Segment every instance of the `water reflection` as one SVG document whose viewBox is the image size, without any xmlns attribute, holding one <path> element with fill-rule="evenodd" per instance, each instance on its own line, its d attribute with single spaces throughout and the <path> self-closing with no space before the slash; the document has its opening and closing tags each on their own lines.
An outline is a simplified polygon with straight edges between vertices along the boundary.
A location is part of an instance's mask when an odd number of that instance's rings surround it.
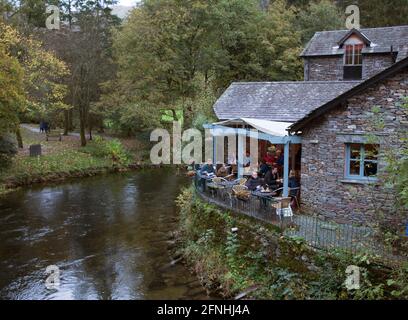
<svg viewBox="0 0 408 320">
<path fill-rule="evenodd" d="M 175 227 L 175 214 L 174 199 L 182 185 L 187 182 L 184 178 L 175 176 L 173 172 L 164 170 L 129 174 L 114 175 L 85 179 L 80 182 L 51 187 L 39 188 L 16 192 L 0 202 L 0 299 L 169 299 L 202 298 L 206 297 L 196 280 L 183 267 L 178 265 L 159 272 L 169 261 L 167 246 L 168 233 Z M 61 270 L 61 287 L 57 290 L 49 290 L 44 287 L 45 270 L 48 265 L 57 265 Z"/>
</svg>

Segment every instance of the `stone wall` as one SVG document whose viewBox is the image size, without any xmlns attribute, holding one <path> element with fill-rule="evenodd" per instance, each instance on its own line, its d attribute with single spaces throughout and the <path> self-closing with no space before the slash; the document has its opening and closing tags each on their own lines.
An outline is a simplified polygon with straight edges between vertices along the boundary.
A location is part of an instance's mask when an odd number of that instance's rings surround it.
<svg viewBox="0 0 408 320">
<path fill-rule="evenodd" d="M 370 78 L 376 74 L 390 67 L 391 67 L 394 62 L 393 57 L 389 54 L 374 54 L 369 55 L 364 55 L 363 66 L 363 79 L 367 79 Z"/>
<path fill-rule="evenodd" d="M 305 81 L 334 81 L 343 80 L 343 56 L 330 56 L 326 57 L 309 57 L 304 60 L 305 68 L 305 75 L 304 77 Z"/>
<path fill-rule="evenodd" d="M 392 218 L 394 210 L 394 191 L 386 189 L 380 177 L 377 184 L 365 184 L 349 182 L 345 182 L 345 142 L 365 142 L 368 133 L 375 133 L 381 141 L 380 146 L 380 152 L 387 152 L 388 148 L 399 148 L 401 143 L 399 138 L 404 130 L 406 134 L 408 120 L 406 115 L 399 104 L 404 96 L 408 96 L 408 72 L 407 67 L 404 71 L 378 84 L 349 100 L 347 104 L 330 111 L 303 129 L 302 162 L 302 202 L 306 210 L 331 218 L 339 222 L 350 221 L 363 223 L 371 220 L 380 208 L 385 209 L 388 217 Z M 378 133 L 373 123 L 373 114 L 371 109 L 375 106 L 379 106 L 381 117 L 384 121 L 384 129 Z"/>
<path fill-rule="evenodd" d="M 343 81 L 343 55 L 339 56 L 313 57 L 304 58 L 304 77 L 305 81 Z M 363 80 L 369 78 L 391 66 L 393 63 L 393 57 L 389 54 L 370 54 L 368 55 L 364 55 L 363 62 Z"/>
</svg>

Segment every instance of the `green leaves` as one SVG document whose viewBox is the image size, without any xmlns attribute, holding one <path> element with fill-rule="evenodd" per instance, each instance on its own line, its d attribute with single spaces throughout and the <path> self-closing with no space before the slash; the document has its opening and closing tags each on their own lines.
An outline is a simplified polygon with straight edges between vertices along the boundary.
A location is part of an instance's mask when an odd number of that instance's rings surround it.
<svg viewBox="0 0 408 320">
<path fill-rule="evenodd" d="M 118 79 L 105 86 L 105 94 L 99 106 L 106 111 L 108 116 L 121 126 L 127 126 L 126 119 L 122 114 L 132 114 L 135 123 L 151 127 L 155 122 L 150 119 L 160 119 L 161 113 L 156 110 L 180 110 L 184 114 L 184 126 L 198 125 L 204 120 L 213 118 L 212 105 L 215 100 L 232 81 L 252 81 L 297 80 L 302 78 L 302 63 L 298 56 L 301 50 L 300 33 L 294 28 L 295 11 L 287 7 L 284 0 L 275 1 L 267 12 L 259 10 L 259 0 L 147 0 L 139 7 L 134 9 L 122 27 L 114 33 L 114 50 L 119 67 Z M 112 114 L 108 109 L 113 109 L 116 113 Z M 150 118 L 145 116 L 147 110 Z"/>
<path fill-rule="evenodd" d="M 5 133 L 14 129 L 18 122 L 18 112 L 22 111 L 21 106 L 25 99 L 25 95 L 23 85 L 23 71 L 16 58 L 10 56 L 7 52 L 5 46 L 0 42 L 0 119 L 0 137 Z"/>
</svg>

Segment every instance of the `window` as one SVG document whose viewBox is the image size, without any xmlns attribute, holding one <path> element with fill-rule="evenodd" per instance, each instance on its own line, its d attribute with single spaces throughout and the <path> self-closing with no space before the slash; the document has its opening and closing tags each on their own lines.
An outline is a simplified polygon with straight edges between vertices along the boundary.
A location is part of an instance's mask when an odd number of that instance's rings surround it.
<svg viewBox="0 0 408 320">
<path fill-rule="evenodd" d="M 347 66 L 361 66 L 362 64 L 362 54 L 363 44 L 356 44 L 352 45 L 346 45 L 345 48 L 345 60 L 344 64 Z"/>
<path fill-rule="evenodd" d="M 345 46 L 344 65 L 344 69 L 343 80 L 362 80 L 362 50 L 364 46 L 363 44 L 352 44 Z"/>
<path fill-rule="evenodd" d="M 378 154 L 379 146 L 370 144 L 346 144 L 346 178 L 351 179 L 368 179 L 375 180 L 378 172 Z"/>
</svg>

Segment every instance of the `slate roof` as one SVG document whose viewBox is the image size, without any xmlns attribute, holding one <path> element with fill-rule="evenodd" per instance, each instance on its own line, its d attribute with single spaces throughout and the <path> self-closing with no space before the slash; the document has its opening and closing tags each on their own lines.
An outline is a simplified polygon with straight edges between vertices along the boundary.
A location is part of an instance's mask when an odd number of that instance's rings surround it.
<svg viewBox="0 0 408 320">
<path fill-rule="evenodd" d="M 371 42 L 370 47 L 363 48 L 363 53 L 384 53 L 391 52 L 391 46 L 393 47 L 393 51 L 399 53 L 398 60 L 405 58 L 408 54 L 408 26 L 401 26 L 377 28 L 363 29 L 358 30 Z M 344 49 L 340 48 L 338 43 L 351 31 L 347 30 L 337 30 L 335 31 L 328 31 L 316 32 L 312 39 L 309 42 L 301 55 L 302 57 L 315 56 L 339 55 L 344 53 Z"/>
<path fill-rule="evenodd" d="M 295 122 L 301 119 L 314 110 L 324 104 L 332 100 L 360 83 L 360 81 L 301 81 L 299 82 L 237 82 L 232 84 L 217 101 L 214 106 L 214 110 L 217 117 L 221 120 L 227 120 L 241 118 L 252 118 L 283 122 Z"/>
<path fill-rule="evenodd" d="M 322 115 L 336 107 L 340 104 L 346 102 L 350 98 L 360 93 L 383 80 L 388 78 L 394 75 L 399 72 L 405 68 L 408 68 L 408 56 L 383 71 L 351 88 L 351 89 L 345 92 L 315 109 L 310 111 L 310 113 L 290 126 L 290 132 L 297 132 L 317 118 Z"/>
</svg>

